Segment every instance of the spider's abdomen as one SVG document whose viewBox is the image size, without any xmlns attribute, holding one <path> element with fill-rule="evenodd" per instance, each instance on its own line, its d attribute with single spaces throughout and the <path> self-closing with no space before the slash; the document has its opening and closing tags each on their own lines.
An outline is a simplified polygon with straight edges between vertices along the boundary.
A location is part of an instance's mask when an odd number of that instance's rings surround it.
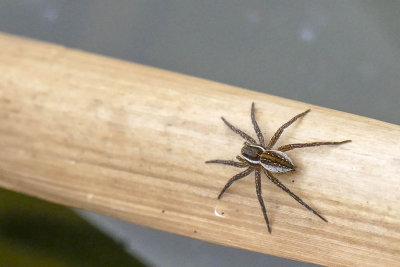
<svg viewBox="0 0 400 267">
<path fill-rule="evenodd" d="M 267 170 L 273 173 L 283 173 L 293 171 L 295 168 L 292 161 L 291 160 L 286 154 L 280 151 L 274 150 L 265 150 L 260 156 L 260 164 Z"/>
</svg>

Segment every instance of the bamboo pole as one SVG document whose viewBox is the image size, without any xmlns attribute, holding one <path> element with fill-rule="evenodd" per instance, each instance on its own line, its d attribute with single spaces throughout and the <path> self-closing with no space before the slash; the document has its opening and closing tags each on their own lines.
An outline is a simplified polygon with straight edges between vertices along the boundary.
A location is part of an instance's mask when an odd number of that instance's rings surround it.
<svg viewBox="0 0 400 267">
<path fill-rule="evenodd" d="M 356 266 L 375 265 L 396 265 L 400 264 L 400 127 L 375 120 L 166 71 L 91 54 L 51 44 L 0 34 L 0 186 L 65 205 L 90 210 L 146 226 L 210 242 L 319 264 Z M 224 125 L 219 116 L 223 116 L 239 128 L 254 136 L 250 119 L 250 105 L 255 100 L 256 116 L 264 134 L 269 138 L 276 129 L 294 115 L 311 108 L 312 112 L 285 131 L 277 145 L 309 141 L 353 139 L 352 143 L 337 146 L 300 149 L 287 152 L 298 167 L 294 174 L 276 176 L 285 184 L 329 220 L 326 224 L 301 206 L 267 179 L 263 178 L 263 194 L 272 226 L 272 235 L 268 233 L 255 192 L 254 175 L 238 181 L 217 201 L 217 195 L 230 177 L 238 172 L 236 168 L 220 165 L 205 165 L 205 161 L 211 159 L 234 159 L 244 142 Z"/>
</svg>

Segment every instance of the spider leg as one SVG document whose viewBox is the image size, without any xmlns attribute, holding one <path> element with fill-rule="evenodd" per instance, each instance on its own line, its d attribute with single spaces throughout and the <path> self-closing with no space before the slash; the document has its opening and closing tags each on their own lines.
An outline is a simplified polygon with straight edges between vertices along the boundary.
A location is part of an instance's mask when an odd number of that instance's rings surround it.
<svg viewBox="0 0 400 267">
<path fill-rule="evenodd" d="M 304 116 L 309 112 L 310 112 L 310 109 L 309 109 L 304 112 L 299 114 L 294 117 L 289 121 L 281 126 L 275 133 L 271 139 L 267 147 L 265 148 L 270 149 L 275 145 L 275 144 L 285 129 L 288 127 L 298 119 Z"/>
<path fill-rule="evenodd" d="M 249 168 L 242 172 L 237 174 L 234 176 L 229 180 L 221 191 L 219 195 L 218 194 L 218 199 L 220 199 L 224 192 L 229 188 L 232 183 L 240 179 L 245 177 L 251 173 L 254 169 L 253 167 L 249 167 Z"/>
<path fill-rule="evenodd" d="M 268 217 L 267 214 L 266 207 L 265 207 L 262 195 L 261 180 L 261 174 L 259 169 L 256 169 L 255 172 L 255 177 L 256 191 L 259 202 L 264 216 L 264 218 L 268 228 L 268 232 L 271 234 L 271 230 Z"/>
<path fill-rule="evenodd" d="M 212 163 L 228 165 L 240 168 L 243 168 L 248 166 L 249 165 L 244 162 L 238 162 L 230 160 L 211 160 L 204 162 L 207 163 Z"/>
<path fill-rule="evenodd" d="M 291 150 L 298 148 L 312 147 L 316 146 L 329 145 L 338 145 L 346 143 L 351 142 L 351 140 L 344 140 L 346 141 L 334 142 L 320 142 L 304 143 L 290 144 L 279 147 L 277 150 L 283 152 Z"/>
<path fill-rule="evenodd" d="M 276 178 L 272 175 L 272 173 L 264 169 L 264 171 L 269 180 L 270 180 L 276 185 L 287 193 L 299 203 L 307 209 L 313 213 L 325 222 L 329 222 L 317 212 L 308 205 L 296 195 L 292 192 L 285 186 Z"/>
<path fill-rule="evenodd" d="M 262 147 L 265 147 L 265 143 L 264 138 L 261 132 L 255 117 L 255 106 L 253 101 L 251 108 L 251 117 L 253 126 Z"/>
<path fill-rule="evenodd" d="M 226 122 L 225 118 L 221 117 L 221 118 L 226 125 L 234 132 L 239 135 L 243 138 L 247 140 L 249 142 L 253 144 L 257 144 L 255 140 L 251 137 L 242 131 L 235 127 L 227 121 Z"/>
</svg>

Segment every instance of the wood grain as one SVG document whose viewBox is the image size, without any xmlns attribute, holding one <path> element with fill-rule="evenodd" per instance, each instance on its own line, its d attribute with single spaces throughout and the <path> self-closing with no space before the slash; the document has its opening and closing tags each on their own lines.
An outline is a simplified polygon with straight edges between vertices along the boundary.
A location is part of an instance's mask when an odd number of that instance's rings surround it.
<svg viewBox="0 0 400 267">
<path fill-rule="evenodd" d="M 146 226 L 210 242 L 319 264 L 356 266 L 377 265 L 395 266 L 400 264 L 400 126 L 349 114 L 153 68 L 66 48 L 61 46 L 0 34 L 0 186 L 58 203 L 97 212 Z M 221 199 L 217 201 L 218 194 L 229 178 L 240 171 L 233 167 L 204 164 L 209 159 L 235 159 L 244 141 L 225 126 L 219 116 L 223 116 L 231 123 L 255 137 L 250 118 L 250 105 L 254 100 L 256 105 L 256 117 L 267 140 L 281 124 L 310 107 L 312 111 L 285 131 L 277 145 L 310 141 L 336 141 L 352 139 L 352 143 L 342 145 L 300 149 L 287 152 L 297 167 L 297 172 L 287 175 L 276 175 L 279 179 L 325 217 L 330 223 L 325 223 L 304 208 L 263 176 L 263 194 L 272 226 L 272 235 L 268 233 L 255 192 L 254 175 L 234 183 Z"/>
</svg>

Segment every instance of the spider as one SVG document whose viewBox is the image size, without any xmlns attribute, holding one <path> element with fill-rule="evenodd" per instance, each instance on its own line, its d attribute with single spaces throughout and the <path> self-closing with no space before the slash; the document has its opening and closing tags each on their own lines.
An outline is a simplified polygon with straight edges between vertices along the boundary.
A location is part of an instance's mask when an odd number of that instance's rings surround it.
<svg viewBox="0 0 400 267">
<path fill-rule="evenodd" d="M 234 182 L 247 176 L 254 171 L 255 175 L 256 192 L 269 233 L 271 234 L 271 229 L 262 195 L 261 182 L 261 172 L 263 171 L 268 179 L 288 194 L 304 207 L 313 213 L 325 222 L 329 222 L 325 218 L 307 204 L 272 175 L 272 173 L 280 173 L 295 172 L 295 167 L 292 161 L 285 152 L 298 148 L 310 147 L 326 145 L 339 145 L 352 141 L 348 140 L 337 142 L 322 142 L 300 143 L 290 144 L 281 146 L 276 149 L 273 148 L 284 130 L 297 120 L 310 112 L 310 109 L 295 116 L 277 130 L 267 145 L 265 143 L 264 138 L 261 132 L 255 117 L 255 106 L 252 102 L 251 111 L 251 120 L 259 141 L 259 144 L 250 136 L 244 132 L 230 124 L 225 118 L 221 117 L 224 123 L 234 132 L 246 140 L 241 150 L 241 155 L 235 158 L 239 161 L 225 160 L 212 160 L 204 162 L 206 163 L 214 163 L 228 165 L 240 168 L 247 168 L 246 170 L 237 174 L 230 179 L 223 188 L 217 198 L 220 199 L 224 193 Z"/>
</svg>

